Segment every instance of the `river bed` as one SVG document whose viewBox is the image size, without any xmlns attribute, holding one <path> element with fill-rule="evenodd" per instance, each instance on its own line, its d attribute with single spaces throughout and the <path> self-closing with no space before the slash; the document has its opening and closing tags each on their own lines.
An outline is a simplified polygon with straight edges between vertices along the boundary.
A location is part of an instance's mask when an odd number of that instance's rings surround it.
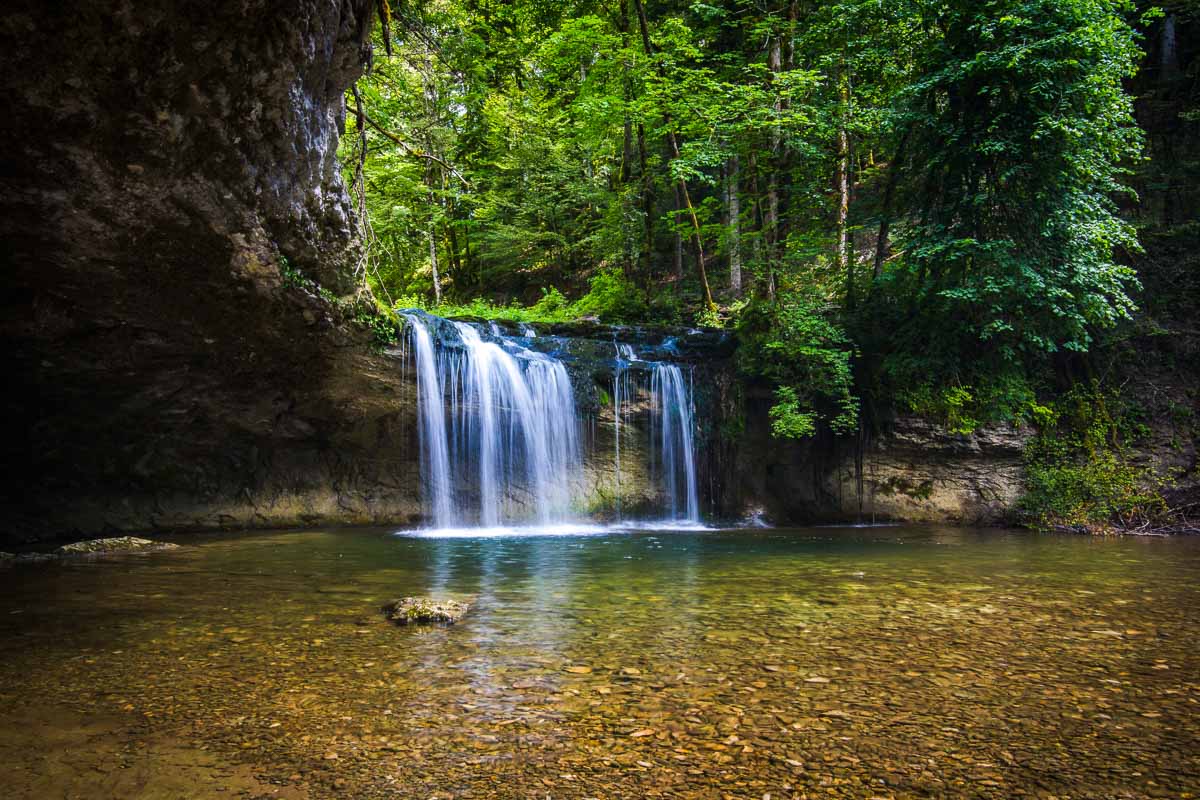
<svg viewBox="0 0 1200 800">
<path fill-rule="evenodd" d="M 591 535 L 426 537 L 360 529 L 179 537 L 176 551 L 13 567 L 0 571 L 0 716 L 9 721 L 0 740 L 4 797 L 570 798 L 1015 797 L 1105 798 L 1188 797 L 1200 792 L 1200 539 L 1087 538 L 972 529 L 871 527 L 735 531 L 595 531 Z M 395 628 L 377 610 L 387 599 L 427 593 L 471 601 L 472 612 L 453 628 Z"/>
</svg>

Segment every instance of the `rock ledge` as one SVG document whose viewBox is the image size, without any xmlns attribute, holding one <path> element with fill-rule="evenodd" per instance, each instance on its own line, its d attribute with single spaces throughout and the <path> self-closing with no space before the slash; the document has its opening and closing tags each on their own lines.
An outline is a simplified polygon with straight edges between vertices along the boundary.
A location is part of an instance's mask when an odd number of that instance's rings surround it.
<svg viewBox="0 0 1200 800">
<path fill-rule="evenodd" d="M 88 555 L 100 555 L 113 553 L 134 552 L 140 552 L 178 549 L 179 545 L 129 536 L 87 540 L 63 545 L 56 549 L 55 553 L 61 556 Z"/>
</svg>

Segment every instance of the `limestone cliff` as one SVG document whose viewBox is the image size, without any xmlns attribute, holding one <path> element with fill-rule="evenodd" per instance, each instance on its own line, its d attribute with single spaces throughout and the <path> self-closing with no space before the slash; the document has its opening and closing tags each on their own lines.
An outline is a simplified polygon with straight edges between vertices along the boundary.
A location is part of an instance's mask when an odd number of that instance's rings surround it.
<svg viewBox="0 0 1200 800">
<path fill-rule="evenodd" d="M 809 441 L 793 442 L 771 438 L 765 410 L 768 400 L 751 403 L 745 440 L 737 455 L 739 481 L 731 490 L 740 495 L 735 502 L 750 511 L 759 510 L 772 521 L 903 521 L 995 525 L 1012 519 L 1021 490 L 1023 452 L 1032 430 L 1008 426 L 987 426 L 969 435 L 956 434 L 922 418 L 902 416 L 892 421 L 881 434 L 860 444 L 851 440 L 822 437 Z"/>
<path fill-rule="evenodd" d="M 284 278 L 284 264 L 338 296 L 356 291 L 354 221 L 335 155 L 345 92 L 366 60 L 373 5 L 365 0 L 111 0 L 53 3 L 18 0 L 0 12 L 0 159 L 0 236 L 2 240 L 6 392 L 4 396 L 5 529 L 9 538 L 97 530 L 401 519 L 418 512 L 415 467 L 401 373 L 323 298 Z"/>
</svg>

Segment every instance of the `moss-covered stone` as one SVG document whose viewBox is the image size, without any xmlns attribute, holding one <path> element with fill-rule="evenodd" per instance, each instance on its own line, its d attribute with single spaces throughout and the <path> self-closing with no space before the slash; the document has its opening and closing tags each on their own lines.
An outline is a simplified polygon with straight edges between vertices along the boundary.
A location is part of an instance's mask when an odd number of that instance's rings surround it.
<svg viewBox="0 0 1200 800">
<path fill-rule="evenodd" d="M 470 604 L 447 598 L 415 597 L 404 597 L 385 604 L 381 609 L 389 620 L 399 625 L 454 625 L 470 610 Z"/>
<path fill-rule="evenodd" d="M 178 549 L 179 545 L 129 536 L 107 538 L 79 541 L 60 546 L 54 551 L 59 555 L 63 556 L 86 555 L 97 555 L 130 552 L 141 552 Z"/>
</svg>

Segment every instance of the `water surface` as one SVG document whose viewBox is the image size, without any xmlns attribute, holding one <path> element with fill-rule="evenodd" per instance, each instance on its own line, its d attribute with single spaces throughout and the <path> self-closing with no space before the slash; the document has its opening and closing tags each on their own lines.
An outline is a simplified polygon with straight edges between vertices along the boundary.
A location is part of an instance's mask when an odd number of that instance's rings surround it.
<svg viewBox="0 0 1200 800">
<path fill-rule="evenodd" d="M 260 783 L 243 795 L 330 797 L 628 798 L 661 797 L 1180 797 L 1200 792 L 1200 588 L 1200 540 L 1097 539 L 955 529 L 821 528 L 724 532 L 645 531 L 568 536 L 421 537 L 376 530 L 287 532 L 181 538 L 182 551 L 7 569 L 0 573 L 0 715 L 39 720 L 0 739 L 10 796 L 85 796 L 94 764 L 59 757 L 49 775 L 48 751 L 80 747 L 58 728 L 105 719 L 102 737 L 135 752 L 153 737 L 168 736 L 228 765 L 249 764 Z M 395 628 L 377 612 L 383 601 L 415 593 L 470 598 L 475 608 L 458 627 L 428 630 Z M 164 757 L 158 772 L 170 771 L 179 758 Z M 65 723 L 47 709 L 77 715 Z"/>
</svg>

